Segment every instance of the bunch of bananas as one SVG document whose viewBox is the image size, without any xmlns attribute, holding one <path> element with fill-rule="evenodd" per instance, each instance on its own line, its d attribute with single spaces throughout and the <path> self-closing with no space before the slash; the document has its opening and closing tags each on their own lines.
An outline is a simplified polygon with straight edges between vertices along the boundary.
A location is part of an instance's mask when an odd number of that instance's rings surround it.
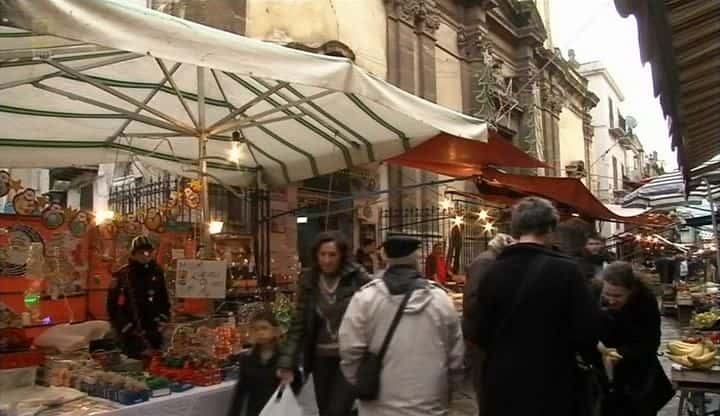
<svg viewBox="0 0 720 416">
<path fill-rule="evenodd" d="M 703 329 L 712 327 L 720 318 L 715 311 L 706 312 L 697 314 L 692 317 L 691 322 L 691 326 L 697 329 Z"/>
<path fill-rule="evenodd" d="M 668 358 L 672 361 L 692 369 L 711 369 L 717 362 L 716 358 L 717 350 L 716 346 L 710 342 L 704 342 L 693 344 L 680 341 L 672 341 L 667 344 Z"/>
</svg>

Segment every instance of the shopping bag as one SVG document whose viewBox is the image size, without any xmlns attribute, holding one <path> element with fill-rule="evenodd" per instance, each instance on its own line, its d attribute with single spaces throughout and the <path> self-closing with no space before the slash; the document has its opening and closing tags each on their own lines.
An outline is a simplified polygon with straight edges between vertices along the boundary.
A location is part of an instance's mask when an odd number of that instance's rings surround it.
<svg viewBox="0 0 720 416">
<path fill-rule="evenodd" d="M 268 402 L 264 407 L 259 416 L 303 416 L 302 411 L 291 389 L 281 386 L 276 391 Z"/>
<path fill-rule="evenodd" d="M 297 401 L 302 410 L 304 416 L 319 416 L 319 412 L 316 400 L 313 377 L 314 376 L 310 375 L 301 389 L 297 397 Z"/>
</svg>

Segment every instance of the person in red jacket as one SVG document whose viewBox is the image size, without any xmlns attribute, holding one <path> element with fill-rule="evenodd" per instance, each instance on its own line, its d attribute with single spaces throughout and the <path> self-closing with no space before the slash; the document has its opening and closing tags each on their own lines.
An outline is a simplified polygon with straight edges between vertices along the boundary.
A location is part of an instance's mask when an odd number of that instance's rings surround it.
<svg viewBox="0 0 720 416">
<path fill-rule="evenodd" d="M 427 279 L 435 281 L 444 286 L 448 280 L 449 275 L 442 242 L 438 242 L 433 245 L 433 249 L 426 259 L 425 266 L 425 273 Z"/>
</svg>

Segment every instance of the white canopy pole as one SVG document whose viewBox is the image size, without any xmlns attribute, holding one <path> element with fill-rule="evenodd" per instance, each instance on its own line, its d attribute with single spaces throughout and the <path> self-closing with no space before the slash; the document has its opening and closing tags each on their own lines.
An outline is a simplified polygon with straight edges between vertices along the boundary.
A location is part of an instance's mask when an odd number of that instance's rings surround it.
<svg viewBox="0 0 720 416">
<path fill-rule="evenodd" d="M 713 233 L 715 241 L 716 275 L 720 266 L 720 237 L 718 233 L 718 229 L 714 199 L 713 201 L 712 189 L 710 181 L 707 177 L 703 178 L 707 185 L 707 198 L 710 206 L 712 223 L 713 229 Z M 712 276 L 713 281 L 717 280 L 717 276 Z"/>
<path fill-rule="evenodd" d="M 201 196 L 201 212 L 200 217 L 201 227 L 201 237 L 200 241 L 203 247 L 202 256 L 204 259 L 210 252 L 209 213 L 209 190 L 207 152 L 206 112 L 205 103 L 205 67 L 197 66 L 197 85 L 198 109 L 199 151 L 198 149 L 199 172 L 202 189 Z"/>
</svg>

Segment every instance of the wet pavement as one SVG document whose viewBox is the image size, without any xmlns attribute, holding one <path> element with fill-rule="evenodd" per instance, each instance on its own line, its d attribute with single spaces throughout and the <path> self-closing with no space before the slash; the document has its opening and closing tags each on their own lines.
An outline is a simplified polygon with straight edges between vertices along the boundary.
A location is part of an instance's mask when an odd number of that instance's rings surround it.
<svg viewBox="0 0 720 416">
<path fill-rule="evenodd" d="M 475 407 L 472 389 L 469 384 L 460 391 L 455 393 L 451 409 L 450 416 L 475 416 Z M 671 318 L 663 318 L 662 323 L 662 336 L 661 349 L 669 340 L 678 339 L 680 336 L 679 329 L 676 321 Z M 657 416 L 676 416 L 678 409 L 678 399 L 676 396 Z M 661 362 L 669 377 L 671 364 L 667 358 L 660 357 Z"/>
</svg>

